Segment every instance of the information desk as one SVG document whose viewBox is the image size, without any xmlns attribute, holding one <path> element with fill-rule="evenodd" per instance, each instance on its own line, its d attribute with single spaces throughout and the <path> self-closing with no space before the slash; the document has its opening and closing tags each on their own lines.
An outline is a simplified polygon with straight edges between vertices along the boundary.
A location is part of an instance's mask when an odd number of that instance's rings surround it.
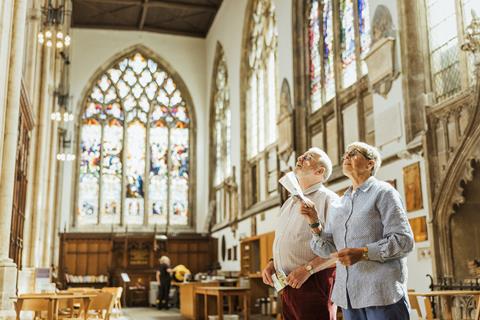
<svg viewBox="0 0 480 320">
<path fill-rule="evenodd" d="M 476 300 L 476 307 L 474 319 L 476 320 L 480 320 L 480 291 L 456 290 L 438 290 L 440 291 L 420 292 L 408 292 L 409 296 L 419 296 L 427 298 L 437 296 L 440 298 L 442 307 L 442 315 L 441 319 L 449 320 L 453 320 L 452 311 L 452 301 L 453 297 L 460 296 L 474 296 Z M 433 317 L 427 310 L 426 320 L 433 319 Z"/>
<path fill-rule="evenodd" d="M 204 286 L 202 287 L 211 286 L 215 287 L 219 286 L 219 282 L 215 281 L 211 282 L 193 282 L 177 283 L 172 281 L 172 286 L 179 286 L 180 304 L 180 312 L 183 317 L 190 319 L 197 319 L 196 314 L 195 292 L 195 288 L 197 287 Z"/>
<path fill-rule="evenodd" d="M 244 319 L 247 320 L 249 315 L 249 302 L 250 290 L 249 288 L 231 287 L 208 287 L 200 286 L 195 288 L 196 298 L 196 303 L 197 319 L 202 319 L 202 314 L 204 315 L 203 319 L 208 320 L 209 311 L 213 313 L 215 309 L 219 320 L 223 320 L 223 298 L 228 296 L 229 302 L 229 313 L 233 313 L 233 305 L 232 307 L 231 297 L 238 296 L 243 302 Z M 215 299 L 208 299 L 209 296 Z"/>
</svg>

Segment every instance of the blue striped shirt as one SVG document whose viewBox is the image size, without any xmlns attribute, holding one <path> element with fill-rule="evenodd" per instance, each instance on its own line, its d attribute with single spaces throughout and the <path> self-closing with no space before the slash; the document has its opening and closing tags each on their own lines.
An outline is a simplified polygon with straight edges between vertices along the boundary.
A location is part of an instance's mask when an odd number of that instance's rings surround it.
<svg viewBox="0 0 480 320">
<path fill-rule="evenodd" d="M 337 262 L 336 279 L 332 296 L 332 301 L 342 308 L 348 308 L 347 297 L 348 293 L 352 309 L 388 305 L 398 302 L 406 293 L 407 274 L 406 257 L 413 249 L 414 245 L 413 234 L 406 215 L 399 193 L 389 184 L 370 177 L 352 195 L 352 187 L 348 189 L 342 198 L 332 204 L 328 213 L 326 225 L 320 235 L 314 235 L 311 241 L 311 248 L 317 255 L 327 258 L 332 253 L 345 248 L 354 248 L 367 247 L 369 260 L 362 260 L 351 266 L 346 267 Z"/>
</svg>

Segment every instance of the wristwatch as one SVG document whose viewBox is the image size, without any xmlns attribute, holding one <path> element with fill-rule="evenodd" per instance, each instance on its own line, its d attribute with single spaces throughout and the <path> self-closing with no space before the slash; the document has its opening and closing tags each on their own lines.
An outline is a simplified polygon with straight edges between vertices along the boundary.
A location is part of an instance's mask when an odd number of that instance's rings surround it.
<svg viewBox="0 0 480 320">
<path fill-rule="evenodd" d="M 363 249 L 362 258 L 364 260 L 369 260 L 368 253 L 368 247 L 364 247 Z"/>
<path fill-rule="evenodd" d="M 310 275 L 313 275 L 314 273 L 313 267 L 309 264 L 308 264 L 306 265 L 305 266 L 305 270 L 309 272 Z"/>
</svg>

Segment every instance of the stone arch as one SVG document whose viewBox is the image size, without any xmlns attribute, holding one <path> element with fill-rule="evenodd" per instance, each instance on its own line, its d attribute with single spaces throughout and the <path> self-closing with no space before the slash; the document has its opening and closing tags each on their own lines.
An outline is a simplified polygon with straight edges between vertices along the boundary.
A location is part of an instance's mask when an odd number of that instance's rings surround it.
<svg viewBox="0 0 480 320">
<path fill-rule="evenodd" d="M 477 80 L 477 84 L 475 89 L 472 94 L 474 98 L 470 120 L 464 133 L 463 138 L 455 152 L 451 155 L 445 175 L 435 193 L 432 209 L 433 214 L 434 244 L 436 248 L 436 255 L 435 262 L 437 275 L 444 276 L 454 276 L 454 266 L 452 242 L 452 235 L 450 223 L 451 218 L 456 212 L 456 206 L 465 203 L 464 191 L 465 185 L 472 181 L 474 169 L 473 161 L 480 162 L 480 81 Z M 480 79 L 480 71 L 477 66 L 477 79 Z"/>
</svg>

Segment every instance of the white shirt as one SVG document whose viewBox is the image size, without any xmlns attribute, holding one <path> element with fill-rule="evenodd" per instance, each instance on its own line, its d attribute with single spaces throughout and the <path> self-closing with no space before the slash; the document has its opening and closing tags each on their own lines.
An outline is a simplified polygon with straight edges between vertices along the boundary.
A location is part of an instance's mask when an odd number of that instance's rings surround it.
<svg viewBox="0 0 480 320">
<path fill-rule="evenodd" d="M 304 265 L 318 256 L 310 248 L 310 243 L 312 236 L 307 220 L 300 214 L 302 202 L 297 196 L 291 196 L 286 201 L 280 210 L 280 214 L 277 226 L 275 232 L 275 238 L 273 246 L 273 250 L 274 266 L 277 271 L 282 271 L 287 275 L 299 266 Z M 304 195 L 315 203 L 315 207 L 317 211 L 320 224 L 324 226 L 326 213 L 330 203 L 338 199 L 338 196 L 332 191 L 324 187 L 322 183 L 318 183 L 304 190 Z"/>
</svg>

